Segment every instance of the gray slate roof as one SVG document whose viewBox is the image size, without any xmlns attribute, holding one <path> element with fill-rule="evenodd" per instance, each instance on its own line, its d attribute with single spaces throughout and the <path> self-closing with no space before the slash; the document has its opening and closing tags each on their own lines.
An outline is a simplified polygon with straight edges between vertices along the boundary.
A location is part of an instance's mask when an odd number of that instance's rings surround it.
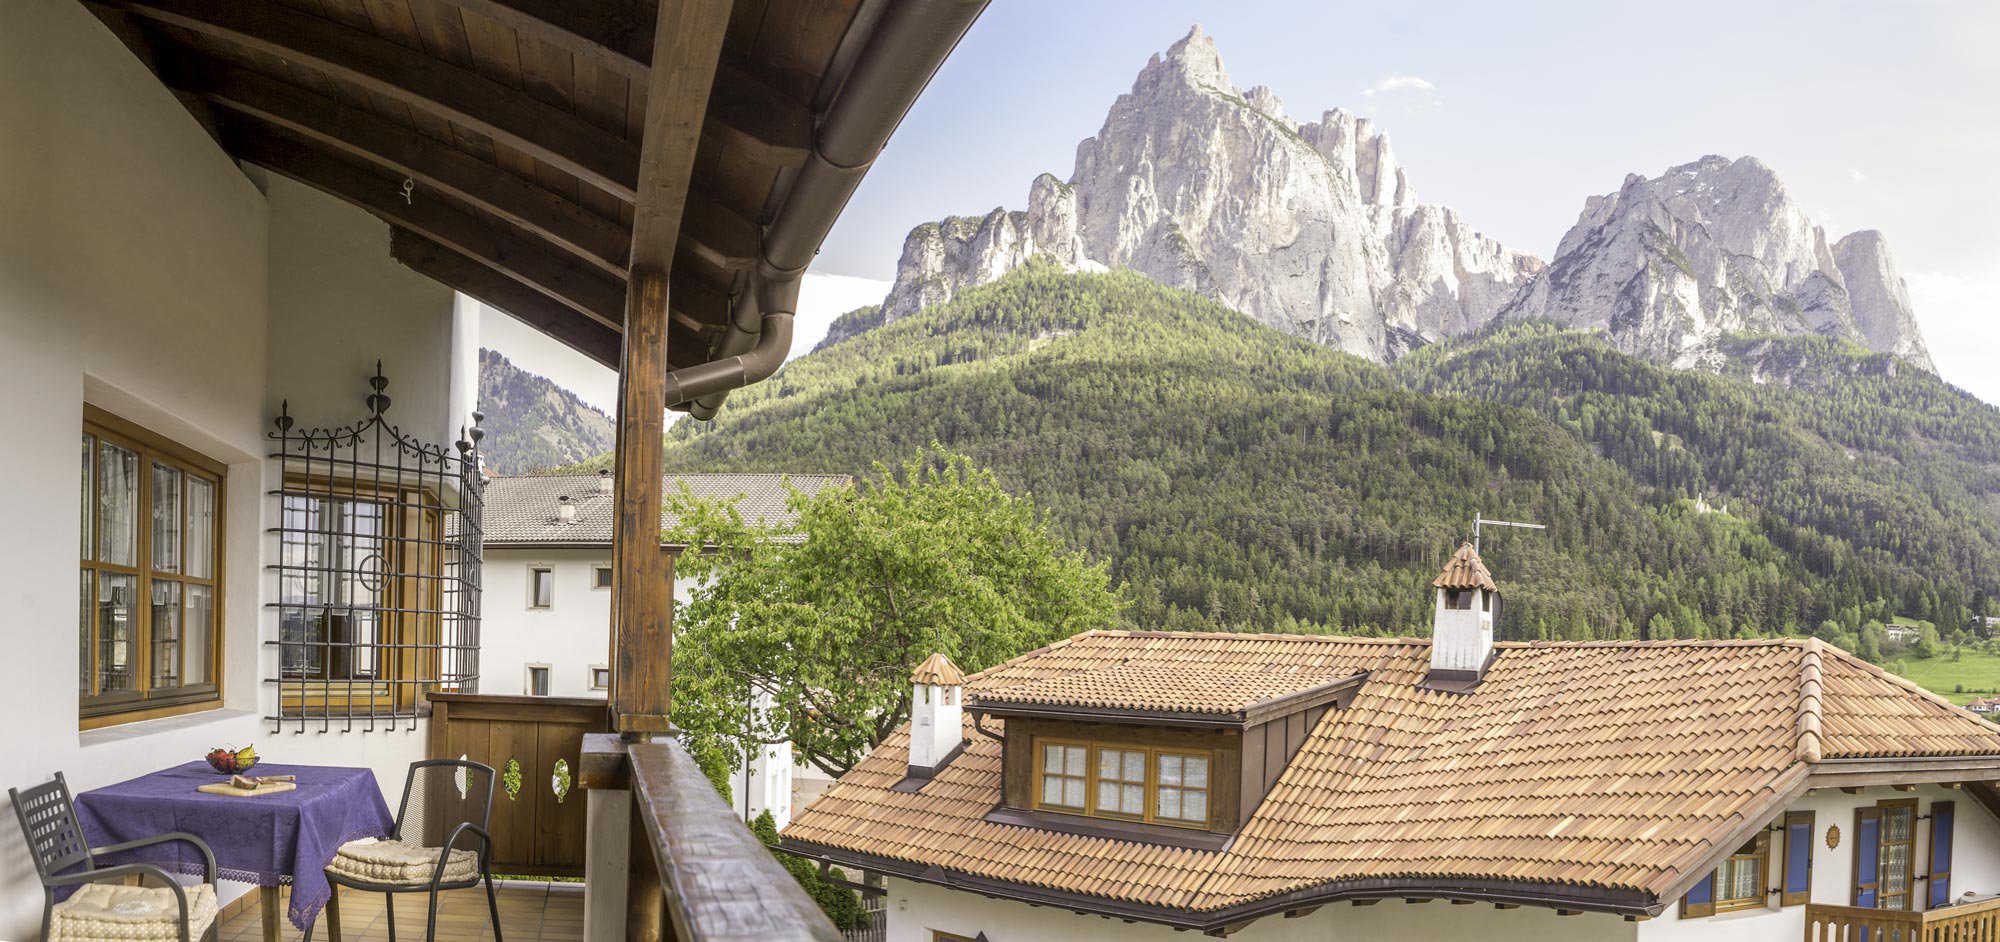
<svg viewBox="0 0 2000 942">
<path fill-rule="evenodd" d="M 576 546 L 611 546 L 614 532 L 614 498 L 600 495 L 598 474 L 569 474 L 565 475 L 493 477 L 484 490 L 483 543 L 487 547 Z M 677 494 L 683 484 L 698 498 L 733 499 L 745 521 L 775 528 L 791 527 L 797 518 L 785 505 L 791 488 L 807 494 L 853 482 L 851 476 L 842 474 L 792 474 L 721 473 L 665 476 L 663 494 Z M 577 504 L 577 512 L 571 524 L 558 521 L 558 498 L 565 495 Z M 663 510 L 660 523 L 663 530 L 678 526 L 678 517 Z"/>
</svg>

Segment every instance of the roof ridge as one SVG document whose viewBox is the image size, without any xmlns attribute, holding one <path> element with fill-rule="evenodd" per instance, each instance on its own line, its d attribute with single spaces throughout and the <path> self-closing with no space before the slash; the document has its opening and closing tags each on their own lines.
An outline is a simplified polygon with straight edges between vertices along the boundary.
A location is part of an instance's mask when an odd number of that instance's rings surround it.
<svg viewBox="0 0 2000 942">
<path fill-rule="evenodd" d="M 1811 638 L 1801 647 L 1799 704 L 1796 720 L 1796 755 L 1799 760 L 1808 763 L 1817 763 L 1823 758 L 1822 739 L 1822 701 L 1823 697 L 1822 662 L 1825 643 L 1817 638 Z"/>
</svg>

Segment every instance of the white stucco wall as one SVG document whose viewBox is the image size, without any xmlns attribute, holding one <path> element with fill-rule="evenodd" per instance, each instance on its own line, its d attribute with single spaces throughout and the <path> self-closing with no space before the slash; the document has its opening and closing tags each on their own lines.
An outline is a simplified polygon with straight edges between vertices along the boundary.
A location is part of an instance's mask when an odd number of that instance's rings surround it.
<svg viewBox="0 0 2000 942">
<path fill-rule="evenodd" d="M 289 398 L 303 423 L 357 418 L 375 357 L 384 358 L 398 419 L 425 438 L 455 429 L 453 391 L 468 388 L 450 367 L 477 346 L 449 292 L 390 261 L 385 227 L 359 211 L 283 181 L 263 181 L 238 169 L 144 67 L 82 5 L 66 0 L 11 0 L 0 35 L 0 266 L 0 419 L 0 494 L 10 495 L 0 522 L 0 568 L 9 573 L 0 618 L 8 649 L 0 678 L 0 786 L 31 786 L 60 769 L 79 791 L 194 759 L 214 745 L 254 743 L 272 761 L 371 766 L 393 803 L 407 762 L 422 755 L 424 733 L 272 735 L 263 719 L 273 695 L 262 682 L 276 663 L 261 641 L 275 636 L 275 618 L 263 609 L 275 587 L 261 568 L 273 556 L 263 438 L 278 398 Z M 223 709 L 82 732 L 76 716 L 78 437 L 87 401 L 227 463 Z M 40 923 L 41 895 L 12 814 L 0 812 L 0 939 L 30 939 Z"/>
<path fill-rule="evenodd" d="M 2000 893 L 2000 822 L 1968 794 L 1935 786 L 1922 786 L 1911 792 L 1899 792 L 1889 788 L 1867 788 L 1852 796 L 1833 788 L 1812 791 L 1790 809 L 1814 811 L 1813 903 L 1849 906 L 1853 864 L 1854 810 L 1887 799 L 1919 799 L 1914 874 L 1929 873 L 1930 813 L 1933 801 L 1953 801 L 1955 806 L 1952 891 L 1954 899 L 1969 891 L 1983 895 Z M 1641 926 L 1640 942 L 1756 942 L 1804 938 L 1804 906 L 1743 911 L 1689 919 L 1679 918 L 1677 904 Z M 1841 833 L 1841 846 L 1829 850 L 1824 842 L 1829 827 L 1838 825 Z M 1775 869 L 1782 842 L 1775 833 L 1772 848 Z M 1919 909 L 1927 896 L 1919 886 Z"/>
<path fill-rule="evenodd" d="M 1635 924 L 1602 913 L 1559 916 L 1552 910 L 1528 908 L 1500 911 L 1489 905 L 1454 905 L 1441 901 L 1412 905 L 1396 899 L 1367 906 L 1333 903 L 1297 920 L 1275 916 L 1258 920 L 1229 938 L 1238 942 L 1518 942 L 1630 942 L 1635 939 Z M 892 877 L 887 883 L 888 942 L 932 942 L 933 929 L 973 938 L 983 931 L 990 942 L 1159 942 L 1190 939 L 1193 935 L 1161 925 L 1140 923 L 1006 901 Z"/>
</svg>

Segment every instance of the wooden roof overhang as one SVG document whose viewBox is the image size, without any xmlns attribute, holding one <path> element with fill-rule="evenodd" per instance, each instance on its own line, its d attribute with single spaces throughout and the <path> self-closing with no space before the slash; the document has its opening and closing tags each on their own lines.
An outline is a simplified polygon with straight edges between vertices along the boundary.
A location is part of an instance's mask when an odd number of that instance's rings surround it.
<svg viewBox="0 0 2000 942">
<path fill-rule="evenodd" d="M 750 349 L 773 302 L 752 303 L 769 285 L 795 282 L 900 117 L 984 6 L 986 0 L 81 0 L 137 54 L 230 155 L 358 206 L 390 225 L 390 252 L 400 263 L 506 312 L 599 362 L 619 368 L 630 271 L 639 264 L 668 274 L 668 370 L 712 365 Z"/>
</svg>

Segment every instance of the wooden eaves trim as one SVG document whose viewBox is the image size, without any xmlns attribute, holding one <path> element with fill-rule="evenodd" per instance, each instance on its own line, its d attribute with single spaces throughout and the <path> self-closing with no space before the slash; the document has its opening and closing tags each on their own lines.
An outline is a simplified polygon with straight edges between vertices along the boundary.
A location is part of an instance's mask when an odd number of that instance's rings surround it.
<svg viewBox="0 0 2000 942">
<path fill-rule="evenodd" d="M 1200 911 L 1110 899 L 1076 892 L 983 877 L 935 866 L 782 838 L 777 849 L 796 856 L 850 866 L 949 889 L 1087 914 L 1153 923 L 1178 929 L 1212 932 L 1257 919 L 1336 902 L 1352 902 L 1362 905 L 1385 899 L 1445 899 L 1604 913 L 1635 917 L 1654 916 L 1664 906 L 1642 892 L 1553 884 L 1441 878 L 1376 878 L 1330 882 L 1214 910 Z"/>
<path fill-rule="evenodd" d="M 2000 780 L 2000 755 L 1988 756 L 1827 759 L 1812 766 L 1810 788 L 1842 787 L 1847 788 L 1888 785 L 1907 785 Z"/>
</svg>

